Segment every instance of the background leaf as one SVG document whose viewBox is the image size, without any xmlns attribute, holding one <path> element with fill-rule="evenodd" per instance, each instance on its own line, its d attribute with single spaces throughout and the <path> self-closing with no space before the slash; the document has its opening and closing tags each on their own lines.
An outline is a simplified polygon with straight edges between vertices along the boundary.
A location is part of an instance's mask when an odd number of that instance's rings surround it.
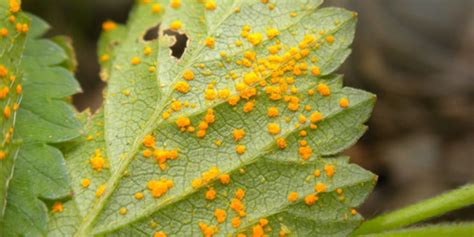
<svg viewBox="0 0 474 237">
<path fill-rule="evenodd" d="M 0 222 L 0 236 L 38 236 L 43 235 L 47 232 L 48 212 L 48 206 L 52 204 L 51 201 L 67 197 L 70 193 L 69 182 L 65 165 L 62 154 L 53 144 L 67 141 L 79 136 L 79 124 L 75 119 L 73 109 L 67 100 L 68 97 L 80 91 L 79 85 L 69 70 L 59 65 L 69 60 L 65 50 L 52 41 L 39 38 L 50 28 L 45 22 L 32 15 L 25 17 L 15 12 L 16 20 L 12 25 L 26 21 L 29 29 L 24 48 L 19 49 L 15 52 L 8 52 L 6 57 L 14 57 L 18 62 L 17 75 L 21 75 L 17 80 L 22 86 L 21 99 L 18 100 L 19 108 L 14 116 L 15 125 L 12 139 L 17 146 L 17 151 L 5 160 L 1 161 L 3 170 L 5 162 L 12 162 L 11 179 L 7 188 L 5 210 Z M 16 45 L 18 42 L 2 40 L 8 44 Z M 4 14 L 11 16 L 10 12 Z M 3 7 L 2 13 L 6 11 Z"/>
</svg>

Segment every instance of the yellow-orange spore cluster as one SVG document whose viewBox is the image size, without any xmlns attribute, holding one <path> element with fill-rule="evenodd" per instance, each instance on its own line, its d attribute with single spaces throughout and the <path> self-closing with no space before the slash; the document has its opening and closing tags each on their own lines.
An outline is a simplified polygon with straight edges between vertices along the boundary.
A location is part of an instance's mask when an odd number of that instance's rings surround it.
<svg viewBox="0 0 474 237">
<path fill-rule="evenodd" d="M 148 181 L 147 186 L 151 194 L 154 198 L 156 198 L 160 197 L 165 194 L 172 188 L 174 187 L 173 181 L 165 178 L 164 178 L 160 180 L 152 180 Z"/>
</svg>

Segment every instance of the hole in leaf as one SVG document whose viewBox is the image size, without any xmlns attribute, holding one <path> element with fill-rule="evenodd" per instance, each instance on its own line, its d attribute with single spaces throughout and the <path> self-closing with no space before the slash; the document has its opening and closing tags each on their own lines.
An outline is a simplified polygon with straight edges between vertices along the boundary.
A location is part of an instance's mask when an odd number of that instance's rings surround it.
<svg viewBox="0 0 474 237">
<path fill-rule="evenodd" d="M 143 40 L 148 41 L 152 41 L 157 39 L 158 38 L 158 34 L 160 26 L 160 24 L 157 25 L 153 27 L 148 29 L 143 37 Z"/>
<path fill-rule="evenodd" d="M 176 43 L 172 46 L 170 48 L 172 56 L 177 57 L 175 58 L 180 59 L 184 52 L 186 48 L 187 44 L 188 38 L 186 34 L 181 34 L 178 32 L 170 30 L 166 30 L 165 29 L 164 34 L 171 36 L 174 36 L 176 39 Z"/>
</svg>

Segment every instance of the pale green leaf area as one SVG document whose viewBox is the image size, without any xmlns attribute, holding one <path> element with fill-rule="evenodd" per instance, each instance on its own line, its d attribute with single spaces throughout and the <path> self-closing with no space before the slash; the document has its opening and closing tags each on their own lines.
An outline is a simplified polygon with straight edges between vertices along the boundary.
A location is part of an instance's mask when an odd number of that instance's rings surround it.
<svg viewBox="0 0 474 237">
<path fill-rule="evenodd" d="M 258 236 L 260 230 L 269 236 L 346 236 L 361 224 L 362 218 L 354 209 L 364 201 L 375 184 L 376 176 L 352 163 L 341 152 L 355 143 L 367 129 L 364 123 L 370 116 L 376 96 L 363 91 L 343 86 L 342 77 L 334 73 L 349 55 L 356 22 L 356 14 L 339 8 L 319 8 L 320 0 L 280 0 L 271 5 L 255 0 L 217 0 L 216 9 L 207 11 L 204 4 L 194 0 L 183 0 L 180 7 L 174 9 L 168 1 L 137 2 L 126 25 L 116 25 L 103 34 L 99 44 L 99 58 L 109 57 L 102 61 L 102 78 L 108 82 L 104 108 L 94 115 L 80 114 L 84 135 L 68 149 L 65 158 L 73 192 L 72 199 L 64 204 L 64 211 L 50 214 L 49 236 L 152 236 L 161 232 L 169 236 L 235 236 L 239 233 Z M 184 54 L 178 59 L 171 56 L 170 47 L 176 40 L 164 32 L 179 21 L 182 25 L 173 29 L 189 37 Z M 144 156 L 145 149 L 154 150 L 178 151 L 177 159 L 169 159 L 160 166 L 153 156 Z M 242 85 L 257 92 L 249 98 L 242 97 L 236 105 L 230 105 L 226 96 L 221 97 L 219 91 L 228 91 L 231 97 L 242 93 L 235 88 Z M 153 180 L 171 180 L 174 184 L 165 192 L 154 196 L 146 184 Z M 234 210 L 231 205 L 239 189 L 246 191 L 241 201 L 245 215 Z M 160 36 L 158 40 L 144 41 L 143 34 L 160 23 Z M 250 35 L 261 33 L 261 42 L 250 41 L 240 33 L 248 26 Z M 244 76 L 252 72 L 259 78 L 257 83 L 243 83 Z M 107 159 L 103 167 L 94 169 L 91 161 L 98 157 Z M 273 100 L 267 91 L 271 87 L 277 87 L 282 98 Z M 144 147 L 143 142 L 146 135 L 151 135 L 156 139 L 151 148 Z M 245 136 L 236 142 L 233 136 L 234 129 L 244 129 Z M 175 90 L 176 85 L 184 82 L 190 86 L 186 94 Z M 226 212 L 226 217 L 219 223 L 215 214 L 216 208 Z M 323 115 L 322 121 L 310 122 L 311 115 L 317 111 Z M 266 112 L 271 107 L 278 108 L 279 116 L 269 117 Z M 205 128 L 198 125 L 210 115 L 215 119 Z M 188 69 L 194 73 L 193 80 L 185 81 L 182 76 Z M 329 88 L 331 94 L 318 93 L 317 87 L 324 84 Z M 177 128 L 185 118 L 190 118 L 191 127 Z M 278 124 L 279 131 L 270 134 L 268 127 L 270 123 Z M 280 33 L 272 39 L 265 33 L 271 28 Z M 230 182 L 226 185 L 219 180 L 224 175 L 230 175 Z M 348 98 L 349 107 L 340 106 L 341 98 Z M 316 203 L 308 203 L 305 198 L 317 195 Z M 210 189 L 216 192 L 215 198 L 205 198 Z M 268 48 L 280 44 L 278 52 L 271 53 Z M 314 190 L 317 183 L 324 184 L 325 190 Z M 237 153 L 237 145 L 245 146 L 245 152 Z M 312 74 L 313 65 L 320 69 L 320 74 Z M 291 192 L 299 194 L 294 200 L 288 200 Z M 277 144 L 277 139 L 286 141 L 286 147 Z M 240 225 L 231 222 L 235 217 L 240 217 Z M 203 129 L 206 135 L 198 137 L 197 132 Z M 309 37 L 313 39 L 307 44 L 300 43 Z M 327 171 L 328 167 L 334 168 L 334 175 Z M 89 186 L 83 184 L 84 179 L 90 180 Z M 160 11 L 156 11 L 156 3 L 160 3 Z M 137 193 L 143 194 L 143 198 L 136 198 Z M 182 108 L 175 108 L 178 100 Z M 288 105 L 295 100 L 296 107 Z M 216 169 L 218 173 L 207 178 Z M 215 43 L 206 45 L 212 38 Z"/>
<path fill-rule="evenodd" d="M 52 200 L 65 198 L 70 194 L 69 181 L 65 164 L 62 153 L 53 145 L 79 136 L 79 123 L 75 118 L 72 106 L 67 102 L 66 98 L 80 91 L 80 87 L 70 71 L 60 65 L 69 60 L 65 51 L 60 46 L 49 40 L 39 38 L 46 32 L 49 27 L 45 22 L 32 15 L 25 15 L 21 12 L 11 13 L 7 1 L 0 1 L 1 21 L 0 28 L 5 27 L 9 29 L 9 36 L 1 39 L 2 53 L 0 64 L 10 69 L 8 76 L 12 75 L 17 76 L 10 91 L 11 97 L 2 101 L 2 112 L 5 104 L 12 106 L 15 101 L 19 106 L 8 120 L 2 115 L 1 125 L 4 130 L 12 128 L 10 143 L 3 141 L 2 151 L 7 144 L 8 156 L 0 162 L 2 175 L 2 180 L 0 228 L 0 236 L 42 236 L 47 233 L 48 213 Z M 26 24 L 28 28 L 27 32 L 18 33 L 15 28 L 17 24 Z M 17 92 L 16 86 L 21 84 L 22 88 L 21 94 Z M 16 17 L 13 23 L 9 21 L 12 14 Z M 2 84 L 6 81 L 2 77 Z"/>
</svg>

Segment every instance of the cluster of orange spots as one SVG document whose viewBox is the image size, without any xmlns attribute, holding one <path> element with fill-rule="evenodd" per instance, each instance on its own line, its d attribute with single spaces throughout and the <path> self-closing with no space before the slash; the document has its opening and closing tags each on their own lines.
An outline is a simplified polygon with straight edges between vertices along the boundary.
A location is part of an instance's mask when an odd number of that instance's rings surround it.
<svg viewBox="0 0 474 237">
<path fill-rule="evenodd" d="M 116 29 L 117 28 L 117 24 L 113 21 L 110 20 L 106 21 L 102 24 L 102 28 L 104 32 L 108 32 Z"/>
<path fill-rule="evenodd" d="M 230 175 L 228 174 L 225 174 L 221 175 L 219 179 L 221 180 L 219 181 L 223 184 L 229 184 L 230 182 Z"/>
<path fill-rule="evenodd" d="M 235 150 L 237 154 L 241 155 L 245 153 L 246 151 L 246 146 L 244 145 L 236 145 Z"/>
<path fill-rule="evenodd" d="M 345 108 L 349 107 L 349 100 L 346 98 L 341 98 L 339 101 L 339 105 L 341 108 Z"/>
<path fill-rule="evenodd" d="M 214 48 L 215 44 L 215 39 L 212 37 L 206 37 L 205 42 L 204 42 L 207 47 L 210 48 Z"/>
<path fill-rule="evenodd" d="M 103 184 L 99 186 L 96 191 L 96 194 L 95 194 L 97 198 L 101 197 L 106 190 L 106 186 L 107 185 Z"/>
<path fill-rule="evenodd" d="M 320 95 L 323 96 L 329 96 L 331 93 L 330 89 L 327 85 L 323 83 L 319 83 L 317 86 L 317 90 Z"/>
<path fill-rule="evenodd" d="M 313 152 L 311 147 L 309 146 L 305 140 L 303 140 L 299 142 L 299 154 L 302 158 L 303 160 L 307 160 L 311 157 L 312 153 Z"/>
<path fill-rule="evenodd" d="M 298 193 L 296 192 L 290 192 L 288 196 L 288 201 L 291 202 L 295 202 L 298 198 Z"/>
<path fill-rule="evenodd" d="M 327 176 L 331 178 L 332 177 L 334 176 L 335 172 L 335 167 L 333 165 L 329 164 L 327 165 L 325 165 L 324 169 L 326 173 Z"/>
<path fill-rule="evenodd" d="M 205 198 L 210 201 L 214 200 L 215 199 L 217 194 L 214 188 L 210 187 L 209 187 L 205 194 Z"/>
<path fill-rule="evenodd" d="M 146 148 L 147 147 L 151 148 L 155 146 L 156 141 L 154 136 L 152 135 L 146 135 L 143 140 L 143 144 Z"/>
<path fill-rule="evenodd" d="M 55 213 L 59 213 L 64 211 L 64 205 L 60 202 L 55 202 L 52 207 L 52 212 Z"/>
<path fill-rule="evenodd" d="M 107 166 L 105 158 L 103 157 L 101 152 L 100 149 L 96 149 L 94 154 L 92 158 L 89 160 L 91 167 L 95 170 L 101 172 L 103 168 L 107 168 Z"/>
<path fill-rule="evenodd" d="M 281 130 L 279 125 L 275 123 L 269 123 L 267 127 L 268 131 L 271 135 L 275 135 L 279 134 Z"/>
<path fill-rule="evenodd" d="M 22 33 L 27 33 L 29 31 L 29 27 L 26 23 L 22 24 L 21 23 L 17 23 L 16 26 L 16 31 Z"/>
<path fill-rule="evenodd" d="M 10 118 L 11 114 L 11 110 L 10 106 L 6 105 L 8 106 L 5 106 L 3 113 L 5 118 L 8 119 Z"/>
<path fill-rule="evenodd" d="M 175 30 L 173 31 L 177 31 L 181 29 L 182 28 L 182 24 L 181 21 L 177 20 L 170 23 L 170 29 Z"/>
<path fill-rule="evenodd" d="M 83 178 L 85 179 L 82 179 L 81 184 L 82 187 L 84 188 L 88 188 L 90 186 L 91 180 L 87 178 Z"/>
<path fill-rule="evenodd" d="M 244 130 L 245 129 L 234 129 L 233 133 L 234 141 L 236 141 L 236 142 L 241 140 L 246 134 Z"/>
<path fill-rule="evenodd" d="M 183 75 L 183 79 L 187 80 L 189 81 L 194 79 L 194 72 L 192 70 L 188 69 L 189 70 L 184 71 Z"/>
<path fill-rule="evenodd" d="M 201 222 L 199 223 L 198 224 L 200 229 L 204 237 L 211 237 L 215 235 L 218 231 L 217 227 L 215 226 L 210 226 L 202 222 Z"/>
<path fill-rule="evenodd" d="M 242 201 L 245 195 L 245 190 L 238 188 L 234 195 L 234 198 L 231 200 L 230 207 L 238 216 L 239 217 L 243 217 L 246 216 L 245 210 L 245 206 Z M 236 228 L 240 225 L 240 218 L 238 220 L 232 220 L 233 223 L 232 223 L 235 228 Z M 234 221 L 238 223 L 237 227 L 234 225 Z"/>
<path fill-rule="evenodd" d="M 197 188 L 208 183 L 219 176 L 220 174 L 220 170 L 216 167 L 212 167 L 207 171 L 202 173 L 201 177 L 193 180 L 192 183 L 192 187 L 196 189 Z"/>
<path fill-rule="evenodd" d="M 178 127 L 181 131 L 185 131 L 187 127 L 189 127 L 191 124 L 191 122 L 189 118 L 185 117 L 179 117 L 176 121 L 176 123 Z"/>
<path fill-rule="evenodd" d="M 204 121 L 201 121 L 199 125 L 199 129 L 197 132 L 197 137 L 202 138 L 204 138 L 206 134 L 207 128 L 208 130 L 209 125 L 215 122 L 215 118 L 214 111 L 212 108 L 209 108 L 203 120 Z"/>
<path fill-rule="evenodd" d="M 157 149 L 153 151 L 153 155 L 155 160 L 158 164 L 161 170 L 167 169 L 166 168 L 166 164 L 167 160 L 174 160 L 178 158 L 178 151 L 174 149 L 173 150 L 169 150 Z"/>
<path fill-rule="evenodd" d="M 186 82 L 177 82 L 175 86 L 175 90 L 177 90 L 177 91 L 182 93 L 185 94 L 189 92 L 190 88 L 189 84 Z"/>
<path fill-rule="evenodd" d="M 327 186 L 323 183 L 319 183 L 319 182 L 315 185 L 314 189 L 317 193 L 326 192 L 327 188 Z"/>
<path fill-rule="evenodd" d="M 14 14 L 20 11 L 21 7 L 21 5 L 19 1 L 17 0 L 9 0 L 9 9 L 10 13 Z"/>
<path fill-rule="evenodd" d="M 319 76 L 321 74 L 320 69 L 318 66 L 313 66 L 312 68 L 311 66 L 311 71 L 312 75 L 317 76 Z"/>
<path fill-rule="evenodd" d="M 214 214 L 218 223 L 223 223 L 225 220 L 227 216 L 227 214 L 225 210 L 219 209 L 215 209 Z"/>
<path fill-rule="evenodd" d="M 314 204 L 315 204 L 318 199 L 318 196 L 315 194 L 310 194 L 308 195 L 304 198 L 304 200 L 305 204 L 309 206 L 313 205 Z"/>
<path fill-rule="evenodd" d="M 268 29 L 266 33 L 267 33 L 267 37 L 270 39 L 272 39 L 278 36 L 281 33 L 277 30 L 279 29 L 271 28 L 269 29 Z"/>
<path fill-rule="evenodd" d="M 169 190 L 170 189 L 174 187 L 173 181 L 165 178 L 164 178 L 160 180 L 152 180 L 148 181 L 147 186 L 147 187 L 150 191 L 152 196 L 155 198 L 161 197 L 162 195 L 166 194 Z"/>
<path fill-rule="evenodd" d="M 276 143 L 279 149 L 284 149 L 288 146 L 285 138 L 277 138 L 276 141 Z"/>
<path fill-rule="evenodd" d="M 243 112 L 247 113 L 252 111 L 255 105 L 255 101 L 250 101 L 246 103 L 243 108 Z"/>
<path fill-rule="evenodd" d="M 211 11 L 216 9 L 217 8 L 217 4 L 216 4 L 215 0 L 207 0 L 205 4 L 205 8 L 208 10 L 212 10 Z"/>
<path fill-rule="evenodd" d="M 241 222 L 241 218 L 239 216 L 235 216 L 237 217 L 232 218 L 231 223 L 234 228 L 238 228 L 240 226 Z"/>
<path fill-rule="evenodd" d="M 323 115 L 319 112 L 315 111 L 317 112 L 313 112 L 310 116 L 310 119 L 311 123 L 316 123 L 322 120 L 323 119 Z"/>
<path fill-rule="evenodd" d="M 6 77 L 8 73 L 8 69 L 3 65 L 0 65 L 0 77 L 2 78 Z"/>
<path fill-rule="evenodd" d="M 207 100 L 213 100 L 215 99 L 217 94 L 215 90 L 214 91 L 214 86 L 213 84 L 209 84 L 207 88 L 204 92 L 204 98 Z"/>
<path fill-rule="evenodd" d="M 263 228 L 268 225 L 268 220 L 264 218 L 263 218 L 261 219 L 260 219 L 258 224 L 252 227 L 252 237 L 262 237 L 266 236 Z"/>
<path fill-rule="evenodd" d="M 153 236 L 154 237 L 166 237 L 168 236 L 164 233 L 166 232 L 160 231 L 156 232 L 155 232 Z"/>
<path fill-rule="evenodd" d="M 5 99 L 7 96 L 9 92 L 9 88 L 7 87 L 2 88 L 4 89 L 0 89 L 0 99 Z"/>
<path fill-rule="evenodd" d="M 269 109 L 268 107 L 267 113 L 268 117 L 273 118 L 273 117 L 277 117 L 279 115 L 279 111 L 278 108 L 274 107 L 270 107 Z"/>
</svg>

